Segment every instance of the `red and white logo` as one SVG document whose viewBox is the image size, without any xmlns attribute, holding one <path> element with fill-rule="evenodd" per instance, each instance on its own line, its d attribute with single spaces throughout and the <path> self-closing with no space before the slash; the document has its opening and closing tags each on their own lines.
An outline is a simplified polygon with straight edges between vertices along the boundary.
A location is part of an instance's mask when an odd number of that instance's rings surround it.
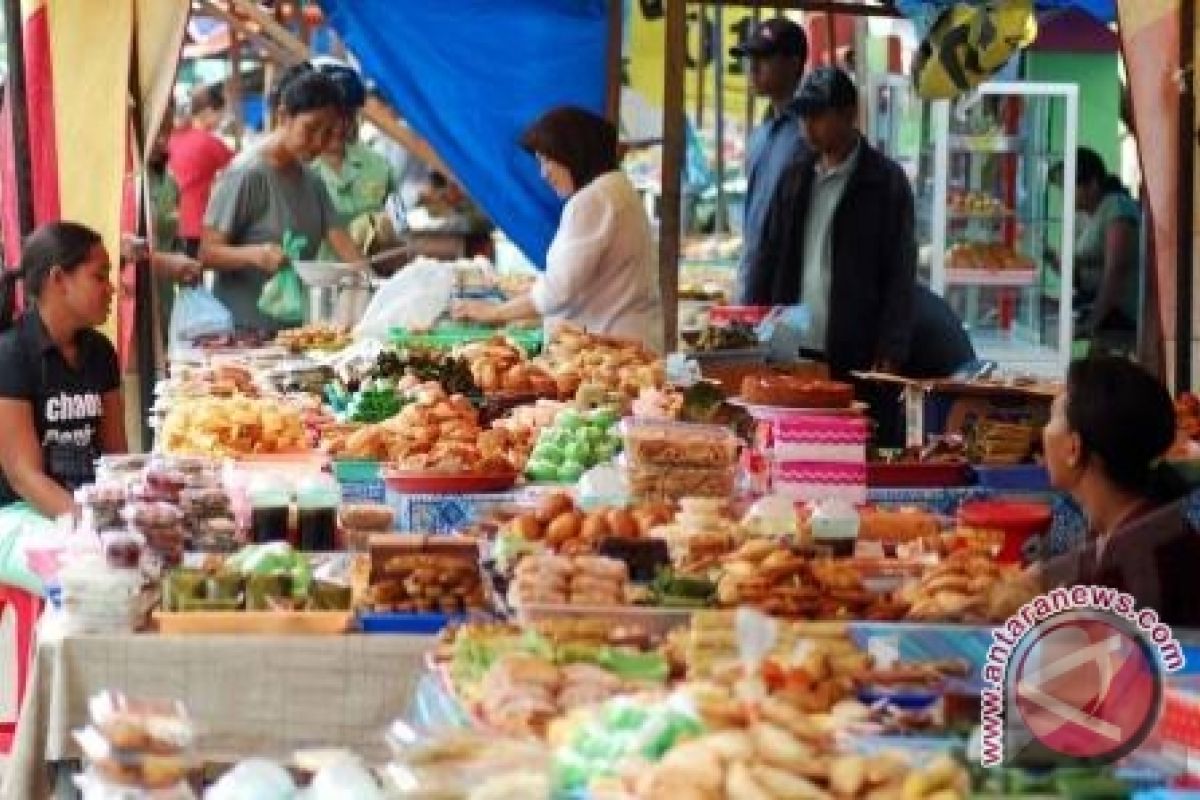
<svg viewBox="0 0 1200 800">
<path fill-rule="evenodd" d="M 1009 695 L 1030 738 L 1052 751 L 1075 758 L 1107 761 L 1124 756 L 1142 743 L 1153 728 L 1161 708 L 1161 670 L 1155 654 L 1143 638 L 1113 614 L 1077 611 L 1051 618 L 1027 634 L 1026 642 L 1011 666 Z"/>
</svg>

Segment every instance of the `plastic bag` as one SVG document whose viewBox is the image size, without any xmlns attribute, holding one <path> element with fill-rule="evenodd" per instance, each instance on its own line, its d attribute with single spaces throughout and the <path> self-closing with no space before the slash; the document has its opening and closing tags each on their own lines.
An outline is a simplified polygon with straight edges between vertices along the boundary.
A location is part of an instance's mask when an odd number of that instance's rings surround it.
<svg viewBox="0 0 1200 800">
<path fill-rule="evenodd" d="M 176 296 L 169 324 L 169 345 L 171 349 L 184 345 L 200 337 L 229 333 L 233 331 L 233 322 L 231 313 L 211 292 L 200 286 L 180 288 Z"/>
<path fill-rule="evenodd" d="M 383 341 L 388 339 L 391 328 L 400 327 L 415 330 L 429 330 L 448 311 L 455 285 L 455 274 L 452 264 L 419 258 L 380 286 L 354 331 L 355 338 L 371 338 Z"/>
<path fill-rule="evenodd" d="M 305 317 L 306 293 L 304 285 L 294 268 L 288 264 L 281 268 L 263 285 L 257 305 L 260 312 L 283 324 L 298 324 L 303 322 Z"/>
</svg>

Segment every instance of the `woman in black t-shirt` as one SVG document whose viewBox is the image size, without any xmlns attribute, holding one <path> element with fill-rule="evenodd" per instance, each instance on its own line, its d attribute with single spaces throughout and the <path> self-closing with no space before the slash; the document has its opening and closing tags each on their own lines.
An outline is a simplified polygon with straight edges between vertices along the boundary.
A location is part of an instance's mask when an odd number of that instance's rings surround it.
<svg viewBox="0 0 1200 800">
<path fill-rule="evenodd" d="M 117 355 L 110 341 L 94 328 L 106 322 L 114 296 L 110 259 L 99 235 L 83 225 L 58 221 L 42 226 L 26 240 L 19 268 L 4 275 L 0 295 L 0 432 L 0 546 L 6 532 L 2 513 L 23 502 L 44 517 L 53 518 L 73 511 L 73 490 L 93 479 L 95 459 L 101 454 L 124 452 L 127 448 Z M 18 320 L 13 321 L 15 289 L 22 280 L 25 286 L 26 310 Z"/>
</svg>

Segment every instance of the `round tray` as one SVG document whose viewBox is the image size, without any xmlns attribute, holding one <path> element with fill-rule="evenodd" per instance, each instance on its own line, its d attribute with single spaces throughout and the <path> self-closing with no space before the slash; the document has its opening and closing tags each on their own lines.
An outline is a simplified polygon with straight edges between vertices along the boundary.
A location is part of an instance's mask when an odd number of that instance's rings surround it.
<svg viewBox="0 0 1200 800">
<path fill-rule="evenodd" d="M 755 418 L 772 419 L 787 416 L 861 416 L 867 411 L 868 407 L 866 403 L 855 401 L 849 407 L 839 408 L 810 408 L 760 405 L 749 403 L 739 398 L 733 398 L 727 401 L 731 405 L 744 408 Z"/>
<path fill-rule="evenodd" d="M 382 475 L 388 486 L 399 492 L 409 494 L 470 494 L 508 491 L 513 488 L 519 476 L 518 472 L 480 474 L 472 472 L 468 474 L 389 471 Z"/>
</svg>

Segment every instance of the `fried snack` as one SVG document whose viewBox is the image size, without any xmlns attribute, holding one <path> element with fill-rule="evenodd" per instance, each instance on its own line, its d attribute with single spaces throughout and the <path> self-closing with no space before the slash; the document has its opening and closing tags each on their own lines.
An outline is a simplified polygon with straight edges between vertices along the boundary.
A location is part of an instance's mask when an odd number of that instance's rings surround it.
<svg viewBox="0 0 1200 800">
<path fill-rule="evenodd" d="M 299 411 L 290 405 L 274 400 L 261 400 L 243 397 L 180 399 L 173 403 L 163 423 L 161 434 L 165 452 L 170 454 L 232 457 L 256 454 L 296 453 L 307 450 L 307 440 Z"/>
</svg>

